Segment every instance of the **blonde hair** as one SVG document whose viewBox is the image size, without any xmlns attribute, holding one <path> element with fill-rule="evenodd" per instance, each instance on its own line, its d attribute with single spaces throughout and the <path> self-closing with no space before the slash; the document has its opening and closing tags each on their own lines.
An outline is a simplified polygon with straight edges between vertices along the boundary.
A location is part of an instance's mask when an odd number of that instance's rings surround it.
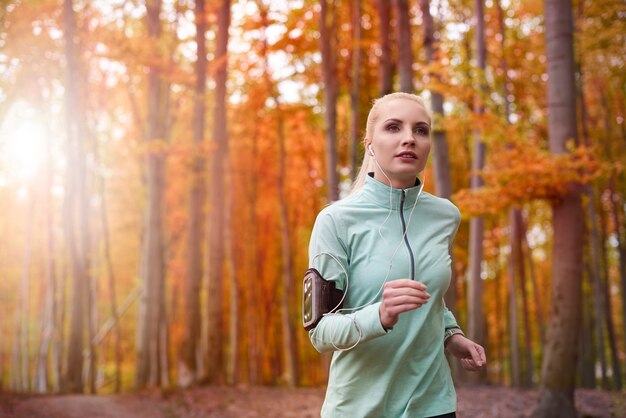
<svg viewBox="0 0 626 418">
<path fill-rule="evenodd" d="M 368 139 L 371 141 L 375 125 L 379 117 L 380 110 L 379 109 L 381 105 L 392 100 L 401 99 L 411 100 L 417 103 L 423 107 L 431 118 L 430 113 L 422 97 L 414 94 L 403 92 L 395 92 L 383 96 L 374 100 L 367 119 L 365 136 L 362 142 L 366 143 Z M 353 183 L 349 194 L 352 194 L 361 189 L 369 172 L 374 171 L 375 163 L 371 155 L 366 150 L 364 153 L 363 161 L 358 174 Z"/>
</svg>

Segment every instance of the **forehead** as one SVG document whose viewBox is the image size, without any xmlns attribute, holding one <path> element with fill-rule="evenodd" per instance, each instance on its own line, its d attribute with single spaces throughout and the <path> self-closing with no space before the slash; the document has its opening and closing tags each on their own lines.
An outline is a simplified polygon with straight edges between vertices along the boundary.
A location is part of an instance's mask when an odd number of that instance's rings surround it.
<svg viewBox="0 0 626 418">
<path fill-rule="evenodd" d="M 405 98 L 395 98 L 379 104 L 379 121 L 384 121 L 391 118 L 398 119 L 408 123 L 425 122 L 430 123 L 430 118 L 425 108 L 419 103 L 413 100 Z"/>
</svg>

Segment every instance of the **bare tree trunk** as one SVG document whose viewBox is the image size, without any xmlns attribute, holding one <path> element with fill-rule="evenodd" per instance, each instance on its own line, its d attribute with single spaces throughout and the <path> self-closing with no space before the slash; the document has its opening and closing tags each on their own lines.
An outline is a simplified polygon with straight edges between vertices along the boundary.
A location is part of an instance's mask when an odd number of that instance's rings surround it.
<svg viewBox="0 0 626 418">
<path fill-rule="evenodd" d="M 596 363 L 595 360 L 594 343 L 595 339 L 592 312 L 590 297 L 588 292 L 583 293 L 581 334 L 580 345 L 581 354 L 579 358 L 578 365 L 580 372 L 580 384 L 582 388 L 592 389 L 596 387 L 595 368 Z M 587 270 L 587 278 L 592 275 Z"/>
<path fill-rule="evenodd" d="M 223 314 L 223 304 L 222 300 L 224 273 L 224 230 L 225 226 L 224 219 L 225 206 L 223 197 L 225 192 L 224 177 L 225 167 L 224 155 L 227 155 L 228 140 L 226 102 L 227 58 L 228 32 L 230 24 L 230 0 L 222 0 L 218 15 L 218 27 L 215 60 L 217 64 L 215 75 L 215 105 L 213 125 L 213 136 L 215 143 L 211 172 L 210 191 L 210 201 L 209 268 L 208 287 L 209 303 L 207 322 L 208 331 L 206 365 L 207 381 L 212 383 L 224 381 L 222 332 Z"/>
<path fill-rule="evenodd" d="M 485 329 L 485 320 L 483 312 L 483 285 L 481 275 L 481 266 L 483 258 L 482 249 L 484 230 L 484 218 L 480 216 L 470 219 L 470 235 L 469 248 L 470 258 L 469 262 L 468 301 L 468 309 L 469 337 L 478 344 L 485 345 L 486 334 Z M 481 91 L 485 93 L 484 75 L 486 67 L 486 50 L 484 38 L 484 23 L 483 0 L 474 0 L 477 23 L 476 30 L 476 42 L 479 76 Z M 477 131 L 474 134 L 474 149 L 472 163 L 472 170 L 471 189 L 477 189 L 482 186 L 483 182 L 478 172 L 484 167 L 485 149 L 485 144 L 480 137 L 481 133 Z M 478 118 L 484 113 L 483 97 L 475 99 L 474 112 Z M 485 373 L 473 375 L 473 380 L 485 380 Z"/>
<path fill-rule="evenodd" d="M 608 336 L 608 340 L 611 356 L 612 373 L 614 382 L 613 389 L 622 390 L 622 381 L 621 364 L 619 360 L 619 352 L 612 312 L 613 312 L 610 294 L 610 283 L 608 267 L 609 263 L 606 248 L 607 239 L 606 228 L 607 222 L 601 210 L 600 222 L 601 227 L 599 233 L 600 233 L 599 242 L 603 243 L 600 247 L 600 258 L 603 262 L 601 263 L 602 267 L 602 273 L 603 279 L 601 284 L 603 296 L 605 302 L 604 307 L 605 311 L 603 313 Z"/>
<path fill-rule="evenodd" d="M 67 262 L 63 264 L 60 274 L 60 278 L 56 298 L 57 296 L 58 317 L 55 318 L 56 324 L 57 334 L 54 346 L 54 351 L 53 360 L 56 356 L 57 362 L 56 367 L 58 378 L 58 390 L 64 390 L 65 380 L 64 372 L 66 368 L 65 362 L 66 356 L 66 351 L 64 343 L 66 334 L 64 330 L 64 325 L 66 322 L 67 311 L 66 307 L 68 303 L 67 302 L 66 292 L 62 290 L 66 288 L 69 275 Z M 67 240 L 67 227 L 64 227 L 64 244 L 67 248 L 70 244 Z M 63 208 L 65 212 L 68 208 Z M 67 220 L 67 216 L 64 213 L 64 215 Z M 66 202 L 63 206 L 67 206 Z"/>
<path fill-rule="evenodd" d="M 44 286 L 44 298 L 42 306 L 42 334 L 34 389 L 42 393 L 47 391 L 49 385 L 53 391 L 58 390 L 58 378 L 56 364 L 58 360 L 53 352 L 51 358 L 52 365 L 51 369 L 52 373 L 48 373 L 47 361 L 51 346 L 54 342 L 56 330 L 56 293 L 57 289 L 56 278 L 56 263 L 53 211 L 51 191 L 53 175 L 52 170 L 52 135 L 49 122 L 49 115 L 47 111 L 45 115 L 46 125 L 46 143 L 45 180 L 43 194 L 45 201 L 44 211 L 45 217 L 46 256 Z"/>
<path fill-rule="evenodd" d="M 30 355 L 29 332 L 28 328 L 30 299 L 30 284 L 32 247 L 34 203 L 32 193 L 32 189 L 29 188 L 29 194 L 27 203 L 28 207 L 25 213 L 25 243 L 22 266 L 22 276 L 20 282 L 21 286 L 21 298 L 19 320 L 19 368 L 20 382 L 19 389 L 24 392 L 28 392 L 30 388 L 30 379 L 29 375 L 30 363 L 29 359 Z"/>
<path fill-rule="evenodd" d="M 604 331 L 603 320 L 605 309 L 604 293 L 602 287 L 602 281 L 600 277 L 600 247 L 598 230 L 597 225 L 597 217 L 592 187 L 588 184 L 584 189 L 588 200 L 587 209 L 587 213 L 589 217 L 590 235 L 591 259 L 591 263 L 588 270 L 591 274 L 589 278 L 591 282 L 593 290 L 593 297 L 595 309 L 593 314 L 598 340 L 598 351 L 602 374 L 602 385 L 604 389 L 608 389 L 608 385 L 607 368 L 605 355 L 606 351 L 605 346 L 605 335 Z"/>
<path fill-rule="evenodd" d="M 230 354 L 227 373 L 229 384 L 238 384 L 240 377 L 239 363 L 240 359 L 239 353 L 241 343 L 239 333 L 239 324 L 240 312 L 239 305 L 240 295 L 238 283 L 238 272 L 236 260 L 235 242 L 232 237 L 233 221 L 233 216 L 236 210 L 234 203 L 234 188 L 233 173 L 231 172 L 227 180 L 228 184 L 226 196 L 225 237 L 225 243 L 227 250 L 227 261 L 230 292 L 229 297 L 229 340 Z M 230 162 L 229 153 L 224 159 Z M 230 168 L 234 165 L 229 164 Z"/>
<path fill-rule="evenodd" d="M 100 178 L 99 190 L 101 205 L 101 210 L 100 212 L 103 244 L 103 255 L 108 275 L 107 280 L 112 321 L 116 324 L 114 338 L 115 364 L 114 393 L 120 393 L 121 389 L 122 343 L 121 334 L 121 330 L 119 326 L 119 314 L 116 293 L 116 280 L 110 248 L 111 248 L 109 229 L 107 200 L 106 195 L 105 179 L 103 175 Z M 99 151 L 96 147 L 95 152 L 96 165 L 100 165 Z M 93 344 L 98 345 L 97 335 L 93 335 Z"/>
<path fill-rule="evenodd" d="M 164 156 L 151 151 L 146 157 L 147 204 L 144 230 L 141 273 L 142 289 L 138 329 L 136 387 L 164 385 L 163 377 L 167 370 L 162 370 L 164 340 L 166 336 L 163 327 L 165 319 L 165 295 L 164 216 L 163 212 L 164 198 L 164 182 L 165 160 Z M 155 65 L 148 68 L 148 116 L 146 142 L 165 141 L 167 137 L 167 97 L 169 93 L 169 87 L 162 79 L 161 70 Z M 159 39 L 161 30 L 160 18 L 161 0 L 146 0 L 148 36 L 154 40 Z"/>
<path fill-rule="evenodd" d="M 398 63 L 398 70 L 400 81 L 400 91 L 414 93 L 413 76 L 413 63 L 412 40 L 410 19 L 409 6 L 409 0 L 394 0 L 394 4 L 396 11 L 397 27 L 397 42 L 399 50 Z"/>
<path fill-rule="evenodd" d="M 573 186 L 572 191 L 561 199 L 552 203 L 553 219 L 553 276 L 551 314 L 546 337 L 542 369 L 540 400 L 533 416 L 540 417 L 570 417 L 576 414 L 574 403 L 575 371 L 579 335 L 583 244 L 583 215 L 580 188 Z M 548 97 L 549 103 L 548 120 L 550 151 L 556 155 L 567 153 L 567 141 L 577 140 L 573 39 L 572 5 L 570 0 L 545 0 L 546 45 L 548 68 Z"/>
<path fill-rule="evenodd" d="M 510 238 L 511 254 L 508 265 L 508 288 L 509 322 L 508 326 L 509 334 L 511 381 L 512 386 L 517 387 L 521 386 L 520 348 L 519 341 L 519 325 L 517 299 L 516 272 L 516 266 L 521 262 L 517 259 L 520 254 L 516 247 L 519 245 L 519 224 L 516 222 L 515 215 L 516 208 L 512 208 L 509 212 Z"/>
<path fill-rule="evenodd" d="M 72 287 L 73 291 L 71 303 L 71 321 L 67 355 L 67 367 L 62 390 L 80 393 L 83 389 L 83 367 L 84 321 L 87 311 L 85 302 L 88 298 L 87 290 L 89 286 L 89 232 L 87 211 L 85 155 L 82 142 L 86 132 L 84 118 L 81 113 L 83 109 L 79 94 L 80 90 L 79 83 L 81 79 L 77 50 L 75 18 L 72 0 L 64 0 L 65 43 L 65 52 L 67 61 L 66 98 L 66 115 L 68 138 L 68 186 L 66 202 L 66 227 L 67 243 L 70 249 L 70 255 L 73 283 Z"/>
<path fill-rule="evenodd" d="M 444 111 L 443 107 L 444 99 L 443 95 L 435 89 L 431 89 L 433 117 L 433 138 L 435 175 L 436 179 L 435 183 L 437 195 L 449 199 L 452 193 L 452 184 L 450 176 L 450 172 L 449 155 L 445 129 L 442 121 L 444 116 Z M 439 49 L 435 40 L 437 32 L 433 18 L 430 12 L 429 0 L 420 0 L 424 31 L 423 38 L 423 44 L 426 51 L 427 60 L 429 65 L 437 64 L 438 60 Z M 440 81 L 441 77 L 437 73 L 431 72 L 429 77 Z M 455 304 L 448 304 L 450 309 L 455 308 Z"/>
<path fill-rule="evenodd" d="M 522 215 L 521 234 L 522 253 L 527 261 L 530 278 L 534 296 L 536 320 L 539 328 L 539 333 L 540 341 L 543 342 L 545 335 L 545 329 L 544 325 L 545 317 L 542 297 L 543 291 L 539 287 L 537 281 L 534 265 L 532 254 L 532 249 L 529 247 L 527 239 L 527 231 L 525 222 Z"/>
<path fill-rule="evenodd" d="M 621 230 L 622 230 L 624 215 L 620 208 L 620 198 L 616 195 L 614 183 L 615 183 L 614 175 L 612 175 L 609 184 L 609 199 L 611 203 L 611 217 L 615 227 L 615 235 L 619 260 L 619 267 L 621 283 L 622 307 L 622 319 L 624 344 L 626 345 L 626 248 Z M 623 216 L 620 219 L 620 210 Z"/>
<path fill-rule="evenodd" d="M 352 77 L 350 91 L 351 114 L 350 135 L 350 147 L 349 151 L 350 157 L 350 169 L 352 181 L 356 177 L 358 170 L 357 164 L 359 149 L 359 144 L 361 143 L 360 110 L 359 101 L 360 103 L 360 96 L 361 80 L 360 75 L 361 67 L 362 45 L 361 4 L 361 0 L 351 0 L 352 12 L 351 18 L 352 22 L 353 38 L 352 44 L 353 48 L 352 55 L 352 67 L 351 71 Z"/>
<path fill-rule="evenodd" d="M 286 176 L 285 169 L 285 144 L 284 123 L 279 105 L 277 106 L 278 120 L 279 154 L 279 160 L 278 195 L 280 207 L 280 213 L 282 268 L 281 267 L 283 289 L 281 297 L 281 303 L 283 331 L 283 349 L 285 369 L 285 379 L 289 387 L 295 387 L 299 380 L 295 331 L 295 326 L 292 320 L 297 317 L 290 308 L 290 301 L 295 291 L 293 284 L 293 264 L 291 252 L 289 221 L 286 202 L 287 198 L 285 190 L 285 180 Z M 278 100 L 275 96 L 275 100 L 278 105 Z"/>
<path fill-rule="evenodd" d="M 391 31 L 391 3 L 387 0 L 376 0 L 376 6 L 379 17 L 379 39 L 381 51 L 379 69 L 379 97 L 392 92 L 393 88 L 393 63 L 391 53 L 391 43 L 390 39 Z M 326 2 L 326 0 L 322 0 L 322 4 Z"/>
<path fill-rule="evenodd" d="M 626 246 L 624 243 L 624 211 L 619 207 L 623 205 L 623 201 L 615 191 L 615 174 L 611 173 L 608 189 L 609 193 L 609 200 L 611 204 L 611 216 L 615 230 L 614 236 L 616 240 L 619 263 L 619 267 L 621 287 L 622 316 L 623 336 L 625 346 L 626 344 Z M 601 102 L 604 110 L 604 125 L 607 139 L 612 137 L 611 114 L 604 91 L 600 89 Z M 605 150 L 605 154 L 607 158 L 611 159 L 611 151 L 609 148 L 609 140 L 603 141 Z"/>
<path fill-rule="evenodd" d="M 495 355 L 489 356 L 494 360 L 500 364 L 503 364 L 504 354 L 504 338 L 505 332 L 502 330 L 507 328 L 500 325 L 502 323 L 506 323 L 506 321 L 499 321 L 496 325 L 495 338 L 493 345 L 495 348 Z M 494 295 L 495 313 L 497 318 L 506 318 L 503 305 L 501 302 L 506 299 L 500 297 L 500 283 L 502 280 L 502 275 L 496 276 L 494 287 Z M 500 385 L 504 384 L 504 367 L 499 367 L 496 379 L 496 384 Z"/>
<path fill-rule="evenodd" d="M 203 273 L 202 264 L 202 254 L 204 225 L 204 212 L 206 182 L 205 175 L 206 163 L 202 152 L 195 152 L 193 156 L 191 185 L 189 192 L 189 208 L 187 234 L 187 271 L 185 301 L 185 328 L 179 361 L 178 374 L 178 386 L 187 387 L 196 383 L 200 377 L 198 365 L 199 343 L 201 327 L 200 298 Z M 195 68 L 196 81 L 194 101 L 193 134 L 194 145 L 200 147 L 204 142 L 204 136 L 206 108 L 206 84 L 207 62 L 205 37 L 207 28 L 205 4 L 205 0 L 196 0 L 195 5 L 197 57 Z"/>
<path fill-rule="evenodd" d="M 520 288 L 522 296 L 526 344 L 526 377 L 525 386 L 531 386 L 533 370 L 532 363 L 532 339 L 530 335 L 528 324 L 528 312 L 525 285 L 523 242 L 525 238 L 525 233 L 521 209 L 513 206 L 509 211 L 509 228 L 510 232 L 509 241 L 511 252 L 508 269 L 509 275 L 509 289 L 510 295 L 509 304 L 511 325 L 510 330 L 510 359 L 512 383 L 514 387 L 522 384 L 520 362 L 521 364 L 519 342 L 518 338 L 519 326 L 517 302 L 517 289 L 515 277 L 519 272 Z M 502 93 L 504 101 L 504 117 L 507 125 L 510 125 L 510 106 L 508 82 L 508 65 L 505 58 L 505 53 L 506 30 L 504 22 L 504 15 L 500 1 L 496 1 L 500 34 L 500 46 L 502 55 L 500 66 L 503 76 L 503 83 Z"/>
<path fill-rule="evenodd" d="M 520 291 L 522 298 L 522 306 L 525 346 L 525 363 L 526 369 L 523 382 L 525 387 L 532 387 L 533 383 L 533 369 L 534 371 L 532 356 L 533 352 L 532 335 L 530 324 L 529 303 L 526 286 L 526 276 L 524 264 L 524 259 L 522 249 L 522 242 L 523 220 L 521 211 L 518 209 L 512 209 L 517 213 L 514 213 L 514 221 L 517 225 L 515 238 L 517 241 L 515 245 L 515 250 L 518 254 L 515 258 L 520 284 Z"/>
<path fill-rule="evenodd" d="M 337 111 L 336 107 L 338 94 L 337 69 L 335 52 L 336 46 L 336 25 L 334 9 L 334 0 L 330 0 L 332 10 L 329 14 L 329 0 L 321 0 L 320 21 L 320 48 L 322 56 L 322 70 L 324 85 L 324 93 L 326 136 L 327 194 L 329 202 L 335 201 L 339 199 L 338 177 L 337 166 L 338 162 L 337 155 Z"/>
<path fill-rule="evenodd" d="M 452 184 L 450 172 L 449 154 L 446 133 L 443 122 L 444 114 L 443 103 L 444 105 L 444 98 L 442 94 L 435 89 L 431 89 L 431 100 L 433 115 L 433 127 L 432 131 L 433 139 L 435 180 L 436 194 L 442 198 L 450 199 L 452 192 Z M 420 0 L 420 6 L 422 14 L 424 32 L 423 37 L 423 44 L 426 51 L 426 55 L 428 64 L 432 65 L 438 62 L 438 47 L 436 43 L 436 30 L 435 23 L 430 12 L 430 0 Z M 445 301 L 448 308 L 456 315 L 457 311 L 457 278 L 454 259 L 454 255 L 451 250 L 452 264 L 452 272 L 450 285 L 448 290 L 445 295 Z M 439 81 L 441 80 L 440 75 L 432 72 L 428 75 L 433 79 Z M 454 361 L 453 365 L 457 365 Z"/>
</svg>

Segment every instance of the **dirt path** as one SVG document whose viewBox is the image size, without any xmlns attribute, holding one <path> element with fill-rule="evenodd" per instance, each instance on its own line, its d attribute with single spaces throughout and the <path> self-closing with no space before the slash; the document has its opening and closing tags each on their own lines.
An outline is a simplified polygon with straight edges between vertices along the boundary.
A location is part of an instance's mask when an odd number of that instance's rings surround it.
<svg viewBox="0 0 626 418">
<path fill-rule="evenodd" d="M 303 388 L 295 389 L 263 387 L 246 388 L 212 387 L 186 390 L 144 392 L 119 396 L 63 395 L 51 395 L 31 396 L 0 394 L 0 418 L 284 418 L 299 418 L 318 417 L 324 394 L 322 389 Z M 537 391 L 492 387 L 463 387 L 458 389 L 458 418 L 515 418 L 528 417 L 537 400 Z M 611 418 L 626 418 L 626 393 L 616 393 L 588 390 L 578 390 L 576 395 L 577 407 L 582 417 Z"/>
</svg>

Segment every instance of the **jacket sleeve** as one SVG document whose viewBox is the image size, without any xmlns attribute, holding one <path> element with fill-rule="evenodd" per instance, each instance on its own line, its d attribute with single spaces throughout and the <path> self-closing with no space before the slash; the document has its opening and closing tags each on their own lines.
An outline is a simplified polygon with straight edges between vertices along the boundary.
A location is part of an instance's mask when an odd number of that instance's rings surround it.
<svg viewBox="0 0 626 418">
<path fill-rule="evenodd" d="M 455 328 L 460 328 L 453 313 L 445 306 L 444 307 L 444 329 Z"/>
<path fill-rule="evenodd" d="M 449 253 L 452 258 L 453 252 L 453 246 L 454 240 L 460 224 L 461 218 L 459 210 L 453 204 L 454 210 L 454 224 L 451 232 L 448 239 L 449 241 Z M 452 312 L 444 305 L 444 330 L 451 328 L 460 328 Z M 454 268 L 453 264 L 450 268 Z"/>
<path fill-rule="evenodd" d="M 341 312 L 324 316 L 315 328 L 309 331 L 309 338 L 316 350 L 322 353 L 329 352 L 339 349 L 347 349 L 387 333 L 380 323 L 379 310 L 380 303 L 374 303 L 356 311 L 345 314 Z M 338 230 L 335 220 L 328 211 L 322 211 L 317 218 L 313 229 L 309 247 L 309 266 L 317 269 L 326 280 L 334 281 L 337 288 L 343 291 L 349 291 L 349 280 L 345 277 L 349 270 L 349 251 Z"/>
</svg>

